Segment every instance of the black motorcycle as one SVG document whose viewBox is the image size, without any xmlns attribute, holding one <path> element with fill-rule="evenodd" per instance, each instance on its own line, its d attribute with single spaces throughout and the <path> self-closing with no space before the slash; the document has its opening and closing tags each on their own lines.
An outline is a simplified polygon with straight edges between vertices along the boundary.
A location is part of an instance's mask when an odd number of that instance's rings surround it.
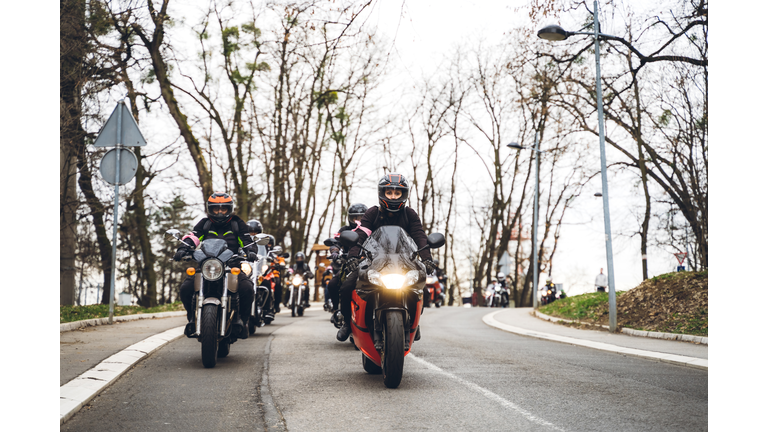
<svg viewBox="0 0 768 432">
<path fill-rule="evenodd" d="M 185 271 L 189 276 L 195 275 L 193 302 L 196 306 L 194 318 L 195 332 L 190 338 L 197 338 L 201 345 L 202 360 L 204 367 L 211 368 L 215 366 L 218 358 L 226 357 L 230 351 L 230 345 L 238 339 L 233 333 L 232 322 L 235 312 L 230 301 L 230 296 L 236 293 L 238 288 L 238 276 L 242 269 L 237 265 L 248 256 L 241 250 L 236 254 L 229 249 L 226 241 L 222 239 L 207 239 L 202 241 L 198 250 L 181 241 L 181 233 L 173 228 L 165 233 L 190 249 L 184 260 L 194 259 L 197 263 L 197 267 L 190 267 Z M 256 241 L 255 244 L 267 244 L 267 237 Z"/>
</svg>

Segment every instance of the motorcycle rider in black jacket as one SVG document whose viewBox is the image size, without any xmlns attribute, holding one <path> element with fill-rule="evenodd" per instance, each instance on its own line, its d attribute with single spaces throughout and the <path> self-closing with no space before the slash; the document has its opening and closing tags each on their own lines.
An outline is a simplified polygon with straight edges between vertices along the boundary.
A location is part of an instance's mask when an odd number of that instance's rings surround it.
<svg viewBox="0 0 768 432">
<path fill-rule="evenodd" d="M 345 270 L 351 272 L 341 286 L 339 295 L 340 301 L 340 309 L 344 317 L 344 324 L 337 333 L 337 340 L 342 341 L 347 340 L 351 332 L 351 304 L 352 293 L 355 288 L 358 277 L 358 267 L 360 260 L 361 245 L 373 231 L 384 225 L 397 225 L 404 229 L 416 244 L 418 249 L 427 245 L 427 237 L 423 229 L 421 221 L 416 211 L 405 205 L 409 191 L 408 181 L 401 174 L 391 173 L 381 178 L 378 184 L 378 191 L 379 205 L 370 208 L 366 211 L 361 220 L 360 230 L 357 231 L 360 237 L 357 245 L 351 248 Z M 427 274 L 431 274 L 437 267 L 433 261 L 430 249 L 426 248 L 418 252 L 426 269 Z M 418 327 L 415 340 L 420 339 L 420 331 Z M 414 302 L 418 300 L 409 299 Z"/>
<path fill-rule="evenodd" d="M 329 281 L 328 288 L 328 293 L 333 305 L 332 310 L 332 315 L 338 310 L 339 304 L 339 288 L 341 284 L 341 266 L 337 262 L 339 255 L 345 252 L 341 247 L 332 246 L 329 250 L 330 256 L 334 270 L 334 277 Z M 355 231 L 359 230 L 362 217 L 369 208 L 361 203 L 355 203 L 348 208 L 347 215 L 349 224 L 339 229 L 339 231 L 333 236 L 337 239 L 342 232 L 350 230 Z"/>
<path fill-rule="evenodd" d="M 306 258 L 305 254 L 303 252 L 299 252 L 294 256 L 295 261 L 291 268 L 293 274 L 298 274 L 307 279 L 313 279 L 314 277 L 313 273 L 309 265 L 305 262 Z M 303 303 L 304 308 L 309 308 L 309 283 L 304 293 L 303 298 L 299 300 Z"/>
<path fill-rule="evenodd" d="M 189 234 L 181 239 L 191 247 L 180 246 L 173 257 L 174 261 L 180 261 L 185 255 L 190 254 L 201 241 L 212 238 L 218 238 L 226 241 L 229 249 L 236 253 L 245 245 L 251 243 L 246 223 L 234 213 L 234 200 L 226 193 L 216 192 L 207 199 L 206 206 L 207 217 L 200 220 Z M 231 294 L 231 303 L 234 314 L 233 325 L 235 334 L 242 339 L 248 338 L 248 329 L 241 317 L 250 317 L 250 307 L 253 300 L 253 283 L 242 271 L 238 276 L 238 285 L 237 292 Z M 180 297 L 187 313 L 188 322 L 184 332 L 188 337 L 195 332 L 194 320 L 195 308 L 192 304 L 195 276 L 188 276 L 182 283 L 180 290 Z M 238 268 L 240 263 L 235 264 Z"/>
</svg>

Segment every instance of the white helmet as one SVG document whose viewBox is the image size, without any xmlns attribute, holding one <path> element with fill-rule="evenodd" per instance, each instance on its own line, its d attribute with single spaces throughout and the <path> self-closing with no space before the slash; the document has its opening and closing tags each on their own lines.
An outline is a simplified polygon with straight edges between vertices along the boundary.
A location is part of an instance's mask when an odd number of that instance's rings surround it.
<svg viewBox="0 0 768 432">
<path fill-rule="evenodd" d="M 505 278 L 505 274 L 502 272 L 498 272 L 496 276 L 498 280 L 501 280 Z"/>
</svg>

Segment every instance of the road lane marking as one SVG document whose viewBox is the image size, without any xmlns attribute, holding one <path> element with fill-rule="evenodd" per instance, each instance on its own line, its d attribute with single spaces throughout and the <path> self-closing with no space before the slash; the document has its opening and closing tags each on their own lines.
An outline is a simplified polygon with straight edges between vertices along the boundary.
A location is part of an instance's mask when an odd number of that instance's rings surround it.
<svg viewBox="0 0 768 432">
<path fill-rule="evenodd" d="M 149 337 L 107 358 L 94 367 L 60 387 L 60 425 L 70 418 L 85 405 L 107 387 L 113 383 L 129 369 L 134 365 L 164 345 L 183 336 L 184 325 Z"/>
<path fill-rule="evenodd" d="M 463 379 L 431 363 L 410 353 L 409 357 L 430 369 L 446 376 L 475 391 L 507 408 L 520 414 L 530 421 L 539 425 L 547 427 L 557 431 L 565 432 L 565 430 L 545 420 L 539 418 L 515 404 L 493 392 L 478 385 Z"/>
<path fill-rule="evenodd" d="M 493 317 L 504 310 L 500 310 L 483 316 L 483 322 L 492 327 L 505 331 L 521 335 L 557 342 L 591 348 L 614 353 L 634 356 L 669 363 L 701 369 L 708 370 L 708 360 L 700 358 L 629 348 L 611 344 L 574 338 L 529 330 L 499 322 Z"/>
</svg>

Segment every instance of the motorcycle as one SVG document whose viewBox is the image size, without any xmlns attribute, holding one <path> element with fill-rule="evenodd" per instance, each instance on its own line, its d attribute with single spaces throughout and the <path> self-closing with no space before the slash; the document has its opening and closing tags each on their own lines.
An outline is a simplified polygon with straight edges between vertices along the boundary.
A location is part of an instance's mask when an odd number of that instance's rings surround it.
<svg viewBox="0 0 768 432">
<path fill-rule="evenodd" d="M 557 298 L 556 288 L 553 286 L 551 287 L 546 287 L 540 291 L 542 291 L 541 301 L 541 305 L 545 305 L 554 302 Z"/>
<path fill-rule="evenodd" d="M 424 291 L 424 307 L 431 307 L 431 304 L 434 304 L 437 309 L 444 304 L 444 298 L 445 296 L 442 289 L 442 285 L 439 281 L 436 275 L 429 275 L 426 279 Z"/>
<path fill-rule="evenodd" d="M 270 288 L 264 284 L 265 277 L 269 271 L 272 259 L 269 255 L 265 246 L 259 245 L 257 249 L 257 259 L 250 263 L 243 263 L 241 267 L 246 274 L 252 281 L 254 285 L 254 300 L 251 306 L 250 317 L 248 321 L 248 326 L 249 334 L 254 334 L 257 328 L 262 327 L 272 321 L 274 317 L 271 306 L 271 296 Z"/>
<path fill-rule="evenodd" d="M 488 285 L 485 293 L 485 297 L 486 307 L 501 307 L 503 308 L 508 306 L 508 293 L 505 287 L 502 286 L 498 281 L 494 281 L 492 284 Z"/>
<path fill-rule="evenodd" d="M 363 260 L 359 264 L 358 277 L 351 304 L 352 318 L 351 328 L 355 346 L 362 352 L 363 369 L 370 374 L 383 374 L 385 387 L 397 388 L 402 380 L 404 358 L 411 350 L 421 317 L 426 270 L 423 264 L 416 260 L 419 251 L 428 248 L 438 248 L 445 244 L 444 235 L 437 233 L 427 236 L 427 245 L 420 249 L 401 227 L 393 225 L 378 227 L 362 245 Z M 355 231 L 346 231 L 340 234 L 339 239 L 348 251 L 358 242 L 359 236 Z"/>
<path fill-rule="evenodd" d="M 201 345 L 201 356 L 204 367 L 209 368 L 215 367 L 218 358 L 226 357 L 229 353 L 231 344 L 237 341 L 237 337 L 232 330 L 232 322 L 235 312 L 230 301 L 230 293 L 236 294 L 238 286 L 237 277 L 242 270 L 235 263 L 248 258 L 241 250 L 236 254 L 229 249 L 226 241 L 222 239 L 207 239 L 202 241 L 196 250 L 181 240 L 181 232 L 175 229 L 166 230 L 166 235 L 175 239 L 188 248 L 191 256 L 187 255 L 184 260 L 194 259 L 197 263 L 197 267 L 189 267 L 185 272 L 191 276 L 195 276 L 193 302 L 196 306 L 194 318 L 195 332 L 190 338 L 197 338 Z M 262 238 L 253 243 L 260 245 L 267 244 L 268 238 Z"/>
<path fill-rule="evenodd" d="M 321 276 L 321 284 L 323 289 L 324 297 L 324 302 L 323 307 L 324 311 L 328 312 L 332 312 L 333 308 L 332 301 L 329 295 L 328 289 L 328 285 L 330 281 L 334 276 L 333 267 L 329 265 L 330 266 L 325 267 Z M 321 263 L 321 269 L 325 266 Z"/>
<path fill-rule="evenodd" d="M 304 310 L 305 309 L 303 301 L 305 292 L 309 291 L 308 283 L 308 279 L 311 279 L 311 272 L 308 271 L 303 274 L 296 273 L 289 277 L 291 284 L 289 293 L 288 306 L 291 310 L 292 317 L 303 316 Z"/>
<path fill-rule="evenodd" d="M 283 252 L 277 245 L 273 250 L 269 252 L 266 258 L 267 269 L 263 276 L 260 284 L 262 297 L 264 299 L 262 319 L 265 325 L 269 325 L 274 320 L 276 308 L 281 300 L 275 297 L 275 290 L 281 273 L 284 268 L 284 259 L 291 255 L 287 252 Z"/>
</svg>

